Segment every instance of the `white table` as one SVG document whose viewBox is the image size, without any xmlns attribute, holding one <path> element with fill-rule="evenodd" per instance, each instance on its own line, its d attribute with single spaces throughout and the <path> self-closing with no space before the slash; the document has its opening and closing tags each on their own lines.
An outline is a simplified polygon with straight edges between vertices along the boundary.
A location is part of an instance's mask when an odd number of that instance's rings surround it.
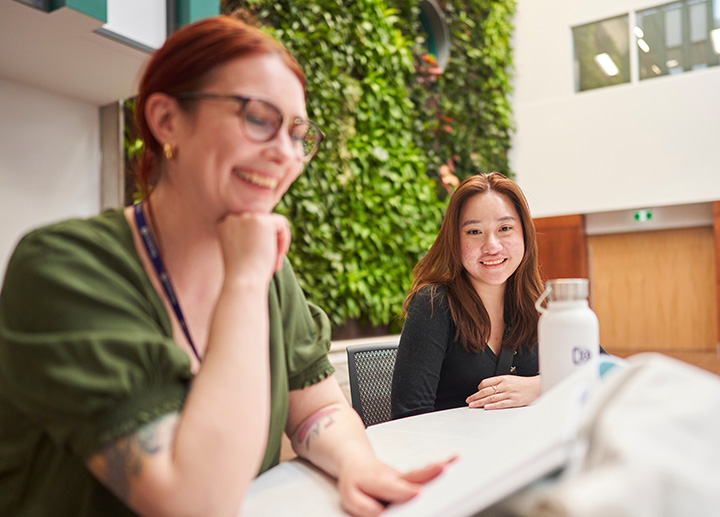
<svg viewBox="0 0 720 517">
<path fill-rule="evenodd" d="M 448 466 L 445 472 L 426 486 L 416 498 L 404 504 L 390 506 L 383 515 L 392 516 L 468 516 L 484 509 L 541 477 L 558 469 L 567 461 L 574 441 L 577 421 L 587 390 L 587 381 L 581 376 L 573 376 L 542 397 L 533 405 L 523 408 L 491 411 L 463 408 L 425 414 L 375 425 L 366 430 L 378 458 L 401 470 L 408 470 L 458 454 L 459 460 Z M 306 516 L 325 516 L 342 515 L 334 480 L 302 460 L 295 459 L 281 464 L 258 477 L 252 485 L 243 504 L 242 517 L 281 515 Z"/>
</svg>

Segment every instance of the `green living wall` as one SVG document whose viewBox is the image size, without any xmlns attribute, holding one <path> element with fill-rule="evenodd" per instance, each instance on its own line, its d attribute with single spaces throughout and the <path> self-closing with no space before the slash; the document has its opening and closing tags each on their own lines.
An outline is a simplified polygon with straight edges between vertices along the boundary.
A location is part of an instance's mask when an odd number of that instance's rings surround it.
<svg viewBox="0 0 720 517">
<path fill-rule="evenodd" d="M 398 332 L 402 302 L 410 285 L 412 268 L 432 244 L 442 219 L 448 193 L 439 180 L 439 167 L 445 163 L 460 179 L 475 173 L 497 170 L 510 174 L 507 157 L 512 120 L 508 99 L 511 64 L 510 38 L 514 1 L 448 1 L 441 4 L 449 23 L 452 44 L 450 62 L 441 73 L 425 50 L 425 34 L 419 22 L 419 6 L 408 0 L 279 0 L 223 1 L 222 11 L 228 13 L 238 8 L 285 44 L 302 65 L 307 76 L 308 113 L 327 134 L 321 150 L 287 194 L 277 211 L 288 216 L 293 230 L 292 261 L 305 294 L 328 313 L 336 329 L 351 320 L 363 326 L 389 326 Z"/>
<path fill-rule="evenodd" d="M 402 14 L 399 18 L 403 32 L 412 36 L 416 72 L 407 85 L 415 106 L 414 129 L 417 145 L 425 150 L 428 175 L 438 178 L 440 167 L 445 163 L 461 180 L 473 174 L 499 171 L 512 177 L 508 159 L 513 121 L 512 110 L 509 99 L 511 93 L 512 51 L 510 43 L 516 4 L 514 0 L 450 0 L 437 2 L 441 7 L 449 27 L 450 37 L 450 60 L 441 72 L 427 53 L 424 32 L 417 22 L 417 8 L 413 0 L 394 0 L 393 4 Z"/>
</svg>

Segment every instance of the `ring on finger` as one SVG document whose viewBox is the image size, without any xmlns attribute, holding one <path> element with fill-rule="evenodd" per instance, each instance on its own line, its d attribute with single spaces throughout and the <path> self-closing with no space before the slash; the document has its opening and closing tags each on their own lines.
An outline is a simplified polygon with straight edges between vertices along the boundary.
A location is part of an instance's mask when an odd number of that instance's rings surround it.
<svg viewBox="0 0 720 517">
<path fill-rule="evenodd" d="M 493 385 L 492 388 L 494 389 L 494 393 L 497 394 L 498 392 L 498 390 L 497 385 Z"/>
</svg>

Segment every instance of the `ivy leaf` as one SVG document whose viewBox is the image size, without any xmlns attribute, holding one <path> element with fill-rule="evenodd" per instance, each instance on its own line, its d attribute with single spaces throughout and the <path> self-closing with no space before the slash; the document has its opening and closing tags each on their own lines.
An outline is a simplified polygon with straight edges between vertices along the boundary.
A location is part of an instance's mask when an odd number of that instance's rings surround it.
<svg viewBox="0 0 720 517">
<path fill-rule="evenodd" d="M 371 155 L 378 159 L 379 161 L 384 162 L 388 161 L 389 157 L 388 151 L 384 148 L 378 145 L 374 146 L 371 151 Z"/>
</svg>

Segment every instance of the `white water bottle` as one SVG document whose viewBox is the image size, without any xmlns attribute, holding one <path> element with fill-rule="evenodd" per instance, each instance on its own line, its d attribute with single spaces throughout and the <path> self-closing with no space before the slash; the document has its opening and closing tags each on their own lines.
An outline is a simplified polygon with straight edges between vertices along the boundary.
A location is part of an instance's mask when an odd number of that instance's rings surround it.
<svg viewBox="0 0 720 517">
<path fill-rule="evenodd" d="M 596 365 L 588 369 L 594 380 L 598 375 L 597 363 L 599 352 L 599 325 L 597 317 L 588 304 L 588 280 L 580 278 L 549 280 L 546 289 L 534 305 L 541 314 L 538 325 L 539 364 L 542 381 L 542 393 L 546 392 L 576 370 L 590 362 Z M 547 297 L 548 301 L 547 308 L 542 308 L 541 303 Z"/>
</svg>

